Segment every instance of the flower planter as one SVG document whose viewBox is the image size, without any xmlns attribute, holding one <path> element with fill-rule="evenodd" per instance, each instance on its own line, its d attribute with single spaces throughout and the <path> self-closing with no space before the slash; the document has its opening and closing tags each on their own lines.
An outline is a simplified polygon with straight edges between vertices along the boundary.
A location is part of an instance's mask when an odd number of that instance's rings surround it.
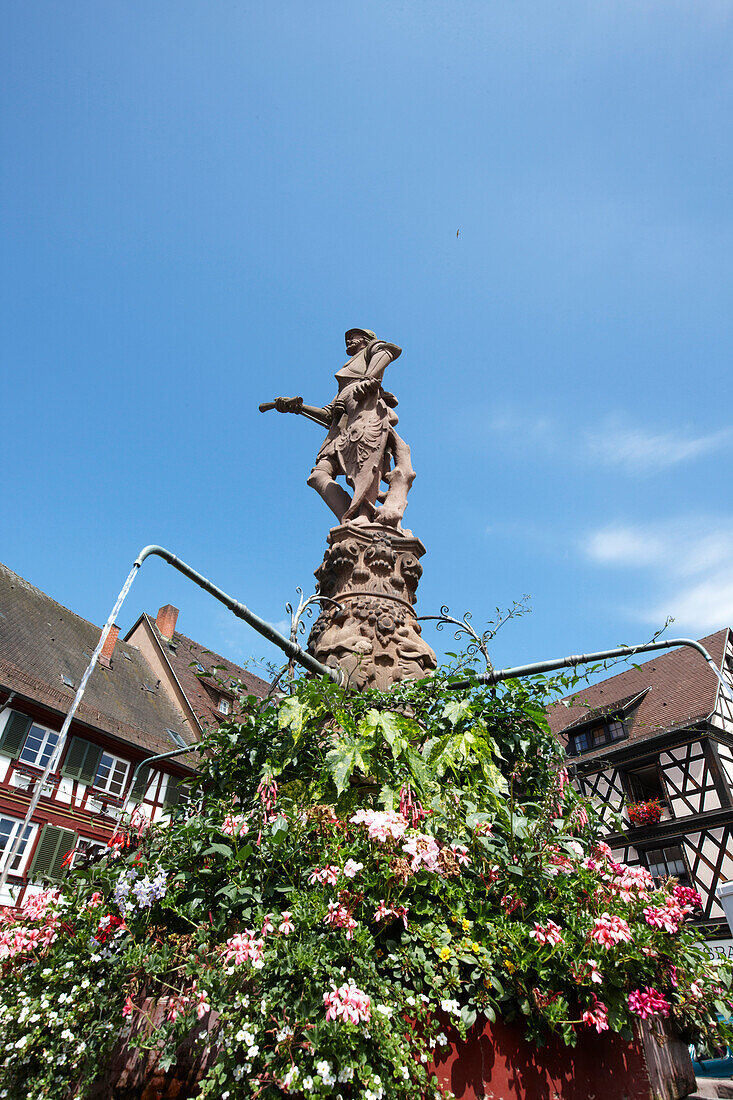
<svg viewBox="0 0 733 1100">
<path fill-rule="evenodd" d="M 544 1047 L 538 1047 L 525 1038 L 521 1024 L 499 1022 L 476 1024 L 464 1042 L 456 1041 L 444 1057 L 436 1058 L 435 1069 L 441 1083 L 452 1090 L 459 1100 L 538 1100 L 551 1097 L 555 1100 L 597 1100 L 612 1097 L 616 1100 L 679 1100 L 695 1090 L 695 1077 L 687 1047 L 659 1022 L 657 1033 L 645 1022 L 639 1025 L 635 1042 L 626 1042 L 617 1033 L 586 1030 L 580 1033 L 576 1047 L 570 1049 L 558 1038 L 549 1036 Z"/>
<path fill-rule="evenodd" d="M 662 807 L 659 800 L 655 799 L 642 802 L 632 803 L 626 807 L 627 813 L 630 823 L 636 826 L 641 826 L 657 824 L 661 820 L 662 812 Z"/>
<path fill-rule="evenodd" d="M 635 1041 L 629 1043 L 616 1034 L 583 1030 L 576 1047 L 568 1048 L 559 1038 L 549 1037 L 542 1048 L 525 1039 L 522 1024 L 501 1022 L 476 1024 L 464 1041 L 448 1027 L 444 1028 L 454 1040 L 444 1055 L 438 1056 L 433 1067 L 442 1085 L 453 1092 L 458 1100 L 601 1100 L 680 1100 L 695 1089 L 695 1077 L 687 1048 L 660 1020 L 653 1029 L 647 1022 L 640 1023 Z M 137 1053 L 121 1039 L 106 1070 L 89 1095 L 94 1100 L 194 1100 L 198 1083 L 211 1059 L 192 1056 L 189 1043 L 182 1044 L 176 1064 L 166 1071 L 160 1068 L 155 1052 Z M 199 1031 L 208 1026 L 206 1019 L 194 1030 Z M 152 1017 L 163 1015 L 159 1007 Z"/>
</svg>

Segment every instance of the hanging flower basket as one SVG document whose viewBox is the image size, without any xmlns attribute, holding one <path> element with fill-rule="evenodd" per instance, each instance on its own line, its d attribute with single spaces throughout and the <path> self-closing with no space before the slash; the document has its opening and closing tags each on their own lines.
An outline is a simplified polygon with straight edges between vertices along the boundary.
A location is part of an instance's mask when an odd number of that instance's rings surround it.
<svg viewBox="0 0 733 1100">
<path fill-rule="evenodd" d="M 651 825 L 659 822 L 662 814 L 662 808 L 659 799 L 654 799 L 645 801 L 633 803 L 627 806 L 627 812 L 630 822 L 635 825 Z"/>
</svg>

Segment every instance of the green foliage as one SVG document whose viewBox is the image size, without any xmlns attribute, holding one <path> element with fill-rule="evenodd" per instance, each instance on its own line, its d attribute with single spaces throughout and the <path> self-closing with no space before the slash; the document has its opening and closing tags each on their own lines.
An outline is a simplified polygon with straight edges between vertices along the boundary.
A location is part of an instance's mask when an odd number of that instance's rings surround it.
<svg viewBox="0 0 733 1100">
<path fill-rule="evenodd" d="M 157 1052 L 162 1065 L 174 1064 L 179 1043 L 188 1036 L 212 1058 L 200 1095 L 214 1097 L 342 1096 L 343 1100 L 432 1097 L 439 1088 L 433 1069 L 446 1045 L 486 1018 L 516 1020 L 539 1042 L 549 1028 L 572 1044 L 599 1021 L 626 1034 L 636 1018 L 629 997 L 653 988 L 686 1035 L 715 1035 L 717 1012 L 729 1014 L 728 966 L 711 964 L 694 930 L 684 923 L 675 931 L 648 922 L 645 908 L 674 926 L 674 882 L 659 887 L 614 865 L 597 846 L 601 828 L 591 808 L 565 783 L 560 752 L 545 722 L 546 685 L 535 681 L 453 690 L 437 677 L 379 692 L 348 695 L 331 683 L 304 679 L 278 704 L 247 700 L 240 720 L 210 732 L 189 805 L 177 808 L 168 825 L 148 826 L 138 817 L 125 829 L 126 844 L 93 867 L 71 872 L 58 899 L 47 898 L 42 915 L 25 914 L 11 927 L 52 931 L 5 958 L 0 996 L 4 1038 L 3 1086 L 11 1100 L 62 1100 L 87 1093 L 122 1028 L 132 1044 Z M 361 1016 L 328 1018 L 335 990 L 338 1005 L 368 1005 Z M 600 941 L 596 927 L 607 916 L 630 937 Z"/>
</svg>

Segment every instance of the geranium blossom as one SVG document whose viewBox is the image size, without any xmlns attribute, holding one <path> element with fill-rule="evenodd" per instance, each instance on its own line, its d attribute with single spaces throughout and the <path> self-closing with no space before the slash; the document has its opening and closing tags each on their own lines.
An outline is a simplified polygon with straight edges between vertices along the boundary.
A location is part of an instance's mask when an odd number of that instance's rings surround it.
<svg viewBox="0 0 733 1100">
<path fill-rule="evenodd" d="M 601 917 L 595 918 L 593 928 L 590 933 L 590 937 L 608 950 L 619 942 L 632 942 L 632 934 L 628 922 L 619 916 L 604 912 Z"/>
<path fill-rule="evenodd" d="M 673 895 L 679 905 L 691 912 L 696 908 L 702 910 L 702 901 L 701 896 L 698 891 L 690 887 L 684 886 L 678 884 L 674 886 Z"/>
<path fill-rule="evenodd" d="M 439 873 L 441 868 L 437 860 L 441 850 L 433 837 L 425 834 L 418 834 L 408 839 L 402 846 L 402 850 L 411 857 L 411 868 L 414 874 L 422 867 L 432 872 Z"/>
<path fill-rule="evenodd" d="M 344 863 L 343 872 L 344 876 L 351 879 L 354 878 L 357 873 L 363 869 L 363 863 L 357 862 L 350 858 Z"/>
<path fill-rule="evenodd" d="M 326 1010 L 326 1020 L 339 1020 L 356 1024 L 360 1022 L 369 1023 L 371 1016 L 371 1002 L 369 996 L 357 988 L 353 982 L 349 982 L 336 989 L 335 985 L 332 991 L 324 993 L 323 997 Z"/>
<path fill-rule="evenodd" d="M 287 935 L 294 931 L 295 926 L 291 919 L 292 915 L 290 911 L 283 911 L 281 914 L 281 922 L 279 926 L 279 930 L 282 934 Z"/>
<path fill-rule="evenodd" d="M 563 938 L 561 929 L 553 920 L 548 920 L 544 926 L 534 922 L 534 930 L 530 932 L 530 937 L 536 939 L 538 944 L 546 944 L 555 945 L 563 942 Z"/>
<path fill-rule="evenodd" d="M 235 965 L 241 965 L 247 961 L 251 961 L 254 968 L 259 970 L 262 966 L 262 958 L 264 950 L 264 942 L 262 938 L 257 938 L 253 930 L 246 930 L 242 933 L 239 933 L 227 940 L 225 947 L 224 961 L 228 963 L 233 961 Z"/>
<path fill-rule="evenodd" d="M 402 920 L 406 929 L 408 928 L 407 919 L 408 908 L 404 906 L 400 906 L 395 908 L 390 908 L 385 906 L 384 899 L 381 899 L 373 918 L 376 923 L 389 917 L 393 916 Z"/>
<path fill-rule="evenodd" d="M 656 1015 L 665 1017 L 669 1016 L 671 1006 L 664 996 L 652 987 L 645 987 L 644 991 L 637 989 L 628 995 L 628 1007 L 631 1012 L 643 1019 Z"/>
<path fill-rule="evenodd" d="M 243 836 L 248 832 L 249 826 L 247 815 L 241 814 L 237 815 L 227 814 L 221 826 L 221 830 L 226 834 L 234 836 Z"/>
<path fill-rule="evenodd" d="M 396 840 L 402 838 L 408 827 L 408 823 L 401 814 L 393 811 L 380 811 L 361 809 L 349 819 L 352 824 L 364 824 L 367 828 L 369 838 L 383 843 L 390 839 Z"/>
<path fill-rule="evenodd" d="M 322 868 L 315 867 L 311 873 L 308 880 L 309 884 L 327 884 L 333 886 L 337 884 L 340 868 L 336 865 L 329 865 Z"/>
<path fill-rule="evenodd" d="M 608 1016 L 608 1011 L 606 1005 L 598 1000 L 593 993 L 593 1005 L 582 1014 L 582 1022 L 590 1026 L 595 1027 L 598 1033 L 609 1029 Z"/>
<path fill-rule="evenodd" d="M 468 866 L 471 862 L 468 853 L 468 848 L 464 845 L 453 843 L 451 847 L 457 861 L 463 866 Z"/>
<path fill-rule="evenodd" d="M 677 933 L 685 918 L 685 910 L 678 905 L 672 898 L 668 898 L 665 906 L 649 906 L 643 910 L 644 918 L 649 926 L 664 930 L 671 934 Z"/>
<path fill-rule="evenodd" d="M 329 924 L 334 927 L 343 928 L 347 939 L 352 939 L 357 925 L 350 911 L 343 905 L 339 902 L 333 901 L 328 904 L 328 912 L 323 919 L 325 923 Z"/>
</svg>

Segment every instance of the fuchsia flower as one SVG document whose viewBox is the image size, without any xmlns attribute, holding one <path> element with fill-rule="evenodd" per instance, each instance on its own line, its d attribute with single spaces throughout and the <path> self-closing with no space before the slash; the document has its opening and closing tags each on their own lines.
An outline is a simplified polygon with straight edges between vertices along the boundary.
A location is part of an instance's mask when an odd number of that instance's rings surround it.
<svg viewBox="0 0 733 1100">
<path fill-rule="evenodd" d="M 122 1011 L 122 1016 L 125 1017 L 131 1016 L 134 1010 L 134 1005 L 130 996 L 128 995 L 124 1003 Z"/>
<path fill-rule="evenodd" d="M 371 1004 L 369 996 L 355 986 L 353 982 L 343 984 L 338 990 L 334 985 L 333 991 L 324 993 L 323 997 L 326 1010 L 326 1020 L 339 1020 L 356 1024 L 360 1022 L 369 1023 L 371 1016 Z"/>
<path fill-rule="evenodd" d="M 594 1026 L 599 1034 L 605 1030 L 609 1030 L 608 1017 L 608 1010 L 604 1003 L 599 1001 L 593 993 L 593 1004 L 590 1009 L 586 1010 L 582 1016 L 582 1022 L 590 1026 Z"/>
<path fill-rule="evenodd" d="M 590 933 L 590 938 L 596 941 L 607 950 L 620 942 L 631 942 L 632 936 L 630 927 L 626 920 L 618 916 L 604 913 L 599 917 L 594 919 L 594 926 Z"/>
<path fill-rule="evenodd" d="M 656 1015 L 665 1017 L 669 1016 L 671 1006 L 662 994 L 652 987 L 646 987 L 643 991 L 638 989 L 629 994 L 628 999 L 629 1010 L 643 1019 Z"/>
<path fill-rule="evenodd" d="M 546 944 L 555 945 L 563 942 L 561 929 L 554 921 L 550 920 L 543 926 L 535 922 L 534 925 L 534 930 L 529 933 L 530 937 L 536 939 L 539 944 Z"/>
<path fill-rule="evenodd" d="M 399 810 L 403 818 L 411 824 L 413 828 L 416 828 L 421 820 L 428 816 L 427 812 L 419 801 L 415 798 L 414 793 L 409 786 L 403 785 L 400 790 L 400 799 Z"/>
</svg>

